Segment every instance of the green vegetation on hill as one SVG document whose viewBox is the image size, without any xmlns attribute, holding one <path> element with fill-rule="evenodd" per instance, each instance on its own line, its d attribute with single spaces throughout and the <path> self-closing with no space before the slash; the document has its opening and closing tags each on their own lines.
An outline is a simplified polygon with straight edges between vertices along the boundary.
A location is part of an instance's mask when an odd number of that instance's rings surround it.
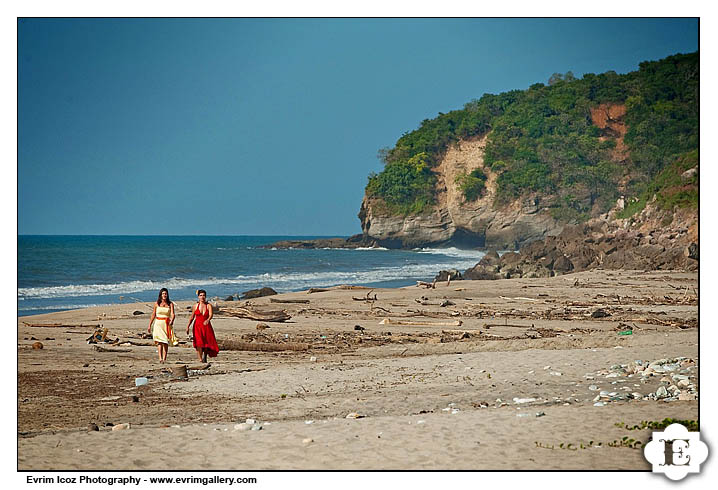
<svg viewBox="0 0 718 490">
<path fill-rule="evenodd" d="M 539 82 L 526 90 L 516 90 L 495 95 L 487 94 L 466 104 L 463 108 L 423 121 L 418 129 L 404 134 L 393 148 L 379 152 L 386 166 L 382 172 L 370 175 L 366 189 L 368 196 L 381 197 L 389 212 L 396 214 L 420 213 L 430 209 L 435 201 L 435 178 L 431 169 L 438 164 L 449 146 L 459 140 L 489 133 L 484 163 L 499 174 L 497 181 L 497 206 L 530 193 L 537 193 L 557 218 L 580 221 L 609 208 L 620 192 L 637 198 L 667 186 L 658 178 L 675 180 L 675 173 L 663 174 L 663 170 L 673 165 L 687 166 L 698 146 L 698 106 L 699 60 L 698 53 L 674 55 L 659 61 L 640 63 L 639 70 L 621 76 L 612 71 L 598 75 L 588 73 L 578 80 L 570 73 L 552 75 L 547 86 Z M 615 160 L 615 135 L 593 125 L 590 111 L 604 103 L 625 104 L 627 131 L 624 141 L 629 150 L 629 160 L 619 166 Z M 474 200 L 481 194 L 485 177 L 483 173 L 462 176 L 455 182 L 467 200 Z M 683 189 L 664 195 L 662 205 L 692 205 L 693 197 Z"/>
</svg>

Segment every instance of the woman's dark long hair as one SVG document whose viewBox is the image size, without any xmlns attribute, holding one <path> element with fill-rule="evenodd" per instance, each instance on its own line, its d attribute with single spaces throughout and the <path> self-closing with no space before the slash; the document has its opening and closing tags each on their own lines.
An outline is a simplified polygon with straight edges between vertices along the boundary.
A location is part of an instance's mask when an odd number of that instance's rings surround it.
<svg viewBox="0 0 718 490">
<path fill-rule="evenodd" d="M 162 301 L 162 292 L 166 292 L 167 294 L 167 304 L 170 305 L 171 303 L 170 296 L 169 298 L 169 293 L 167 288 L 162 288 L 159 292 L 157 301 L 157 305 L 160 305 Z"/>
</svg>

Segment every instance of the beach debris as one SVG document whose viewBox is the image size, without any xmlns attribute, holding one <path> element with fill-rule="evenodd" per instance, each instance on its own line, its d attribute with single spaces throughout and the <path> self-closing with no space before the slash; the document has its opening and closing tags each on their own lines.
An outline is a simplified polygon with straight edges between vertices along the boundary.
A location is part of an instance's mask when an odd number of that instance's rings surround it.
<svg viewBox="0 0 718 490">
<path fill-rule="evenodd" d="M 416 286 L 419 287 L 427 288 L 428 289 L 435 289 L 436 280 L 435 282 L 430 283 L 423 281 L 417 281 L 417 282 Z"/>
<path fill-rule="evenodd" d="M 272 352 L 289 350 L 290 351 L 303 351 L 309 349 L 309 344 L 305 343 L 289 342 L 266 343 L 258 342 L 246 342 L 231 340 L 223 340 L 218 343 L 221 350 L 230 351 L 257 351 Z"/>
<path fill-rule="evenodd" d="M 306 420 L 305 423 L 306 425 L 310 425 L 314 423 L 314 420 Z"/>
<path fill-rule="evenodd" d="M 93 345 L 93 349 L 98 352 L 119 353 L 123 353 L 132 352 L 132 350 L 130 349 L 110 349 L 102 347 L 98 345 Z"/>
<path fill-rule="evenodd" d="M 546 415 L 545 412 L 541 411 L 542 412 L 537 412 L 533 413 L 523 412 L 516 415 L 516 416 L 520 418 L 537 417 L 535 418 L 541 417 Z"/>
<path fill-rule="evenodd" d="M 38 341 L 32 344 L 32 349 L 36 350 L 40 350 L 44 347 L 42 343 Z"/>
<path fill-rule="evenodd" d="M 455 304 L 455 303 L 447 299 L 448 300 L 444 300 L 439 306 L 441 307 L 454 306 Z"/>
<path fill-rule="evenodd" d="M 253 424 L 243 423 L 238 424 L 234 425 L 234 430 L 242 431 L 246 431 L 251 430 L 251 429 L 253 426 Z"/>
<path fill-rule="evenodd" d="M 149 379 L 146 377 L 137 377 L 139 378 L 135 378 L 135 386 L 137 387 L 141 386 L 146 385 L 149 383 Z"/>
<path fill-rule="evenodd" d="M 88 426 L 88 431 L 92 432 L 93 431 L 99 431 L 99 427 L 95 424 L 94 423 L 90 423 Z"/>
<path fill-rule="evenodd" d="M 98 324 L 77 324 L 55 323 L 32 323 L 24 322 L 22 323 L 29 327 L 52 328 L 58 327 L 67 328 L 80 328 L 84 327 L 89 328 L 98 328 L 102 325 Z"/>
<path fill-rule="evenodd" d="M 140 400 L 139 396 L 135 395 L 134 394 L 131 398 L 132 402 L 134 403 L 138 403 Z"/>
<path fill-rule="evenodd" d="M 553 371 L 549 373 L 551 374 L 549 375 L 558 376 L 562 376 L 562 373 L 561 372 Z"/>
<path fill-rule="evenodd" d="M 305 299 L 280 299 L 270 298 L 269 302 L 274 303 L 282 303 L 301 304 L 309 304 L 311 300 Z"/>
<path fill-rule="evenodd" d="M 535 402 L 536 400 L 536 398 L 522 398 L 514 397 L 513 400 L 515 404 L 519 404 Z"/>
<path fill-rule="evenodd" d="M 376 292 L 372 298 L 369 293 L 373 292 L 373 289 L 366 293 L 365 297 L 361 297 L 357 298 L 352 296 L 352 300 L 357 301 L 363 301 L 368 303 L 372 303 L 379 300 L 378 299 L 376 294 Z"/>
<path fill-rule="evenodd" d="M 307 294 L 310 294 L 320 292 L 326 292 L 331 290 L 327 288 L 311 288 L 307 290 Z"/>
<path fill-rule="evenodd" d="M 365 416 L 355 412 L 354 412 L 347 414 L 345 418 L 350 419 L 355 419 L 364 418 Z"/>
<path fill-rule="evenodd" d="M 129 423 L 123 423 L 115 425 L 112 427 L 112 431 L 126 430 L 131 428 L 131 424 Z"/>
<path fill-rule="evenodd" d="M 265 322 L 283 322 L 288 320 L 292 317 L 283 310 L 271 311 L 260 311 L 254 310 L 244 307 L 226 307 L 221 310 L 222 314 L 235 317 L 243 318 Z"/>
<path fill-rule="evenodd" d="M 464 323 L 460 320 L 448 322 L 430 322 L 419 320 L 394 320 L 387 317 L 380 321 L 380 324 L 385 325 L 394 325 L 417 326 L 460 326 Z"/>
<path fill-rule="evenodd" d="M 210 363 L 203 363 L 205 364 L 200 364 L 188 366 L 187 368 L 188 370 L 199 371 L 208 369 L 211 365 Z"/>
<path fill-rule="evenodd" d="M 177 366 L 171 367 L 171 374 L 173 378 L 180 379 L 188 379 L 187 365 L 179 365 L 181 366 Z"/>
<path fill-rule="evenodd" d="M 256 330 L 261 331 L 271 328 L 266 324 L 264 323 L 258 323 L 256 326 Z"/>
<path fill-rule="evenodd" d="M 302 441 L 303 444 L 306 445 L 310 444 L 314 442 L 314 439 L 310 438 L 304 438 Z"/>
<path fill-rule="evenodd" d="M 311 361 L 309 362 L 315 362 L 317 361 L 317 357 L 313 356 L 311 356 L 309 360 Z"/>
<path fill-rule="evenodd" d="M 132 314 L 135 316 L 142 315 L 146 314 L 145 313 L 145 312 L 138 310 L 134 310 Z"/>
<path fill-rule="evenodd" d="M 366 330 L 365 328 L 359 325 L 355 325 L 354 328 L 355 331 L 362 331 Z"/>
</svg>

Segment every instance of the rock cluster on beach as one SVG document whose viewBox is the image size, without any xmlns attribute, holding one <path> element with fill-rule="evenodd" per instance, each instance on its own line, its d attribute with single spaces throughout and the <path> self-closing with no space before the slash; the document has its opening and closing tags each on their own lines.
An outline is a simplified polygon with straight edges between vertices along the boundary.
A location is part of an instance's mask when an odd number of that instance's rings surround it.
<svg viewBox="0 0 718 490">
<path fill-rule="evenodd" d="M 506 252 L 501 257 L 494 251 L 488 252 L 479 263 L 462 274 L 463 279 L 496 279 L 522 277 L 547 277 L 597 268 L 635 270 L 698 270 L 698 245 L 694 242 L 687 228 L 643 231 L 639 229 L 618 227 L 615 223 L 597 220 L 586 224 L 566 226 L 560 234 L 527 244 L 517 252 Z"/>
</svg>

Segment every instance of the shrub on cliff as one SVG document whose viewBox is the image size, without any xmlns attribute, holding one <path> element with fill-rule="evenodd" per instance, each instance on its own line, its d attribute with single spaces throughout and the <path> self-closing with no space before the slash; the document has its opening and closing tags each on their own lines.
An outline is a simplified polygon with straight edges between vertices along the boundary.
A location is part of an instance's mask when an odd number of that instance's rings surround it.
<svg viewBox="0 0 718 490">
<path fill-rule="evenodd" d="M 371 197 L 378 196 L 382 198 L 387 207 L 387 211 L 393 214 L 420 214 L 430 207 L 433 202 L 433 194 L 436 178 L 430 169 L 429 157 L 424 151 L 405 160 L 399 160 L 387 164 L 384 170 L 379 174 L 371 174 L 366 189 L 367 195 Z"/>
<path fill-rule="evenodd" d="M 469 174 L 463 173 L 456 177 L 456 182 L 466 201 L 474 201 L 481 196 L 485 188 L 485 182 L 487 178 L 483 171 L 479 168 L 472 170 Z"/>
</svg>

